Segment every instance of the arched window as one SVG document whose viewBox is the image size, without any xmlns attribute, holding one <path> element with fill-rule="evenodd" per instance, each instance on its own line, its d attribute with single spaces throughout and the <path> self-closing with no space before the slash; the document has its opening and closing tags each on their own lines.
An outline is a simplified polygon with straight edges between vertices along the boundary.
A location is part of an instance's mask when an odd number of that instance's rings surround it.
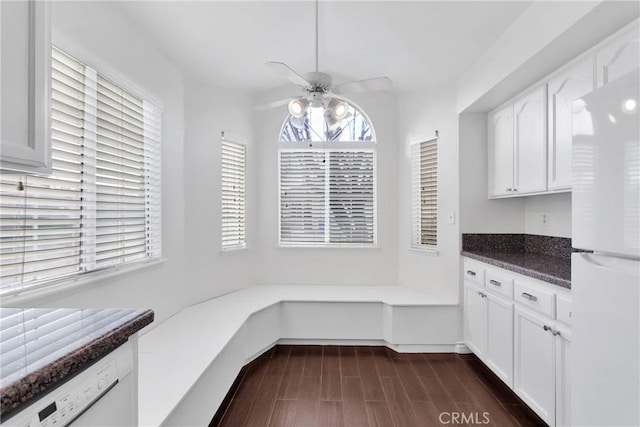
<svg viewBox="0 0 640 427">
<path fill-rule="evenodd" d="M 302 101 L 300 113 L 286 118 L 281 130 L 279 148 L 280 244 L 284 246 L 371 246 L 376 244 L 376 177 L 375 173 L 376 157 L 375 133 L 369 120 L 362 110 L 349 101 L 335 97 L 324 100 L 322 107 L 313 107 Z"/>
</svg>

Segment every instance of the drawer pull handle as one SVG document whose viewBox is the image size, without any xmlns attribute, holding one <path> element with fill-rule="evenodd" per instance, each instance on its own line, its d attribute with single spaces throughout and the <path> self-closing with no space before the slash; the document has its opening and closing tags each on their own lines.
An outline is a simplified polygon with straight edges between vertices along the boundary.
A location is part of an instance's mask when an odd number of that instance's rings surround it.
<svg viewBox="0 0 640 427">
<path fill-rule="evenodd" d="M 506 192 L 510 192 L 514 190 L 511 188 L 506 188 L 505 190 Z"/>
<path fill-rule="evenodd" d="M 559 336 L 561 335 L 560 331 L 556 330 L 553 330 L 552 333 L 554 336 Z"/>
<path fill-rule="evenodd" d="M 471 270 L 467 270 L 467 274 L 471 276 L 476 276 L 476 272 L 475 272 Z"/>
<path fill-rule="evenodd" d="M 525 298 L 529 300 L 534 302 L 538 300 L 539 299 L 535 296 L 525 292 L 523 292 L 522 295 Z"/>
<path fill-rule="evenodd" d="M 552 329 L 552 328 L 546 325 L 543 325 L 544 332 L 545 331 L 551 331 Z"/>
<path fill-rule="evenodd" d="M 483 298 L 487 297 L 485 296 L 487 295 L 482 292 L 478 291 L 477 294 Z"/>
<path fill-rule="evenodd" d="M 501 282 L 491 279 L 489 282 L 491 284 L 497 286 L 501 286 Z"/>
</svg>

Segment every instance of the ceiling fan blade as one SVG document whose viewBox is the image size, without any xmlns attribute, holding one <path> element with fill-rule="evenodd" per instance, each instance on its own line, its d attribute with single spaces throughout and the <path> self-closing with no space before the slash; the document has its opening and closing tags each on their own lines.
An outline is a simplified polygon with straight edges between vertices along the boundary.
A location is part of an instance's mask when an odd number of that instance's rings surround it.
<svg viewBox="0 0 640 427">
<path fill-rule="evenodd" d="M 379 91 L 390 90 L 392 87 L 392 81 L 387 77 L 377 77 L 379 78 L 374 78 L 350 82 L 338 85 L 334 88 L 336 93 L 353 93 L 369 91 Z"/>
<path fill-rule="evenodd" d="M 275 101 L 268 103 L 255 106 L 254 109 L 259 110 L 266 110 L 278 107 L 284 105 L 288 104 L 293 98 L 287 98 L 281 100 Z"/>
<path fill-rule="evenodd" d="M 280 62 L 275 62 L 267 62 L 265 65 L 273 70 L 277 73 L 286 78 L 298 86 L 305 87 L 311 85 L 308 81 L 284 63 Z"/>
</svg>

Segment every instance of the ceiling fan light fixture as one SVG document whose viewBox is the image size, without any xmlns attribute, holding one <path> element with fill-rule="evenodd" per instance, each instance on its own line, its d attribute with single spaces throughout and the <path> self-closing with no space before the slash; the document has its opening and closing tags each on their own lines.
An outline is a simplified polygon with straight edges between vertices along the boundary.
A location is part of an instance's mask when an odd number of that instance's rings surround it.
<svg viewBox="0 0 640 427">
<path fill-rule="evenodd" d="M 305 98 L 297 98 L 290 101 L 288 105 L 288 109 L 290 114 L 294 117 L 298 118 L 304 115 L 304 113 L 308 107 L 309 103 Z"/>
<path fill-rule="evenodd" d="M 333 118 L 337 121 L 339 121 L 347 117 L 349 111 L 349 107 L 347 103 L 343 101 L 336 99 L 332 99 L 329 104 L 329 109 L 331 110 Z"/>
</svg>

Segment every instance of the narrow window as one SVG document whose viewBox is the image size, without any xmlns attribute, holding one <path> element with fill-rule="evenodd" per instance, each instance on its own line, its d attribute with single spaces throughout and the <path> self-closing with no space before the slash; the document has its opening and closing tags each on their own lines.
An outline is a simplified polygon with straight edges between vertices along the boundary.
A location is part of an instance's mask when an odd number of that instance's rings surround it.
<svg viewBox="0 0 640 427">
<path fill-rule="evenodd" d="M 412 177 L 412 248 L 434 249 L 437 247 L 437 144 L 437 139 L 418 143 L 411 145 Z"/>
<path fill-rule="evenodd" d="M 221 187 L 222 200 L 221 204 L 222 240 L 222 248 L 226 250 L 237 249 L 246 247 L 246 145 L 230 141 L 223 138 L 222 143 L 221 168 L 222 174 Z"/>
</svg>

